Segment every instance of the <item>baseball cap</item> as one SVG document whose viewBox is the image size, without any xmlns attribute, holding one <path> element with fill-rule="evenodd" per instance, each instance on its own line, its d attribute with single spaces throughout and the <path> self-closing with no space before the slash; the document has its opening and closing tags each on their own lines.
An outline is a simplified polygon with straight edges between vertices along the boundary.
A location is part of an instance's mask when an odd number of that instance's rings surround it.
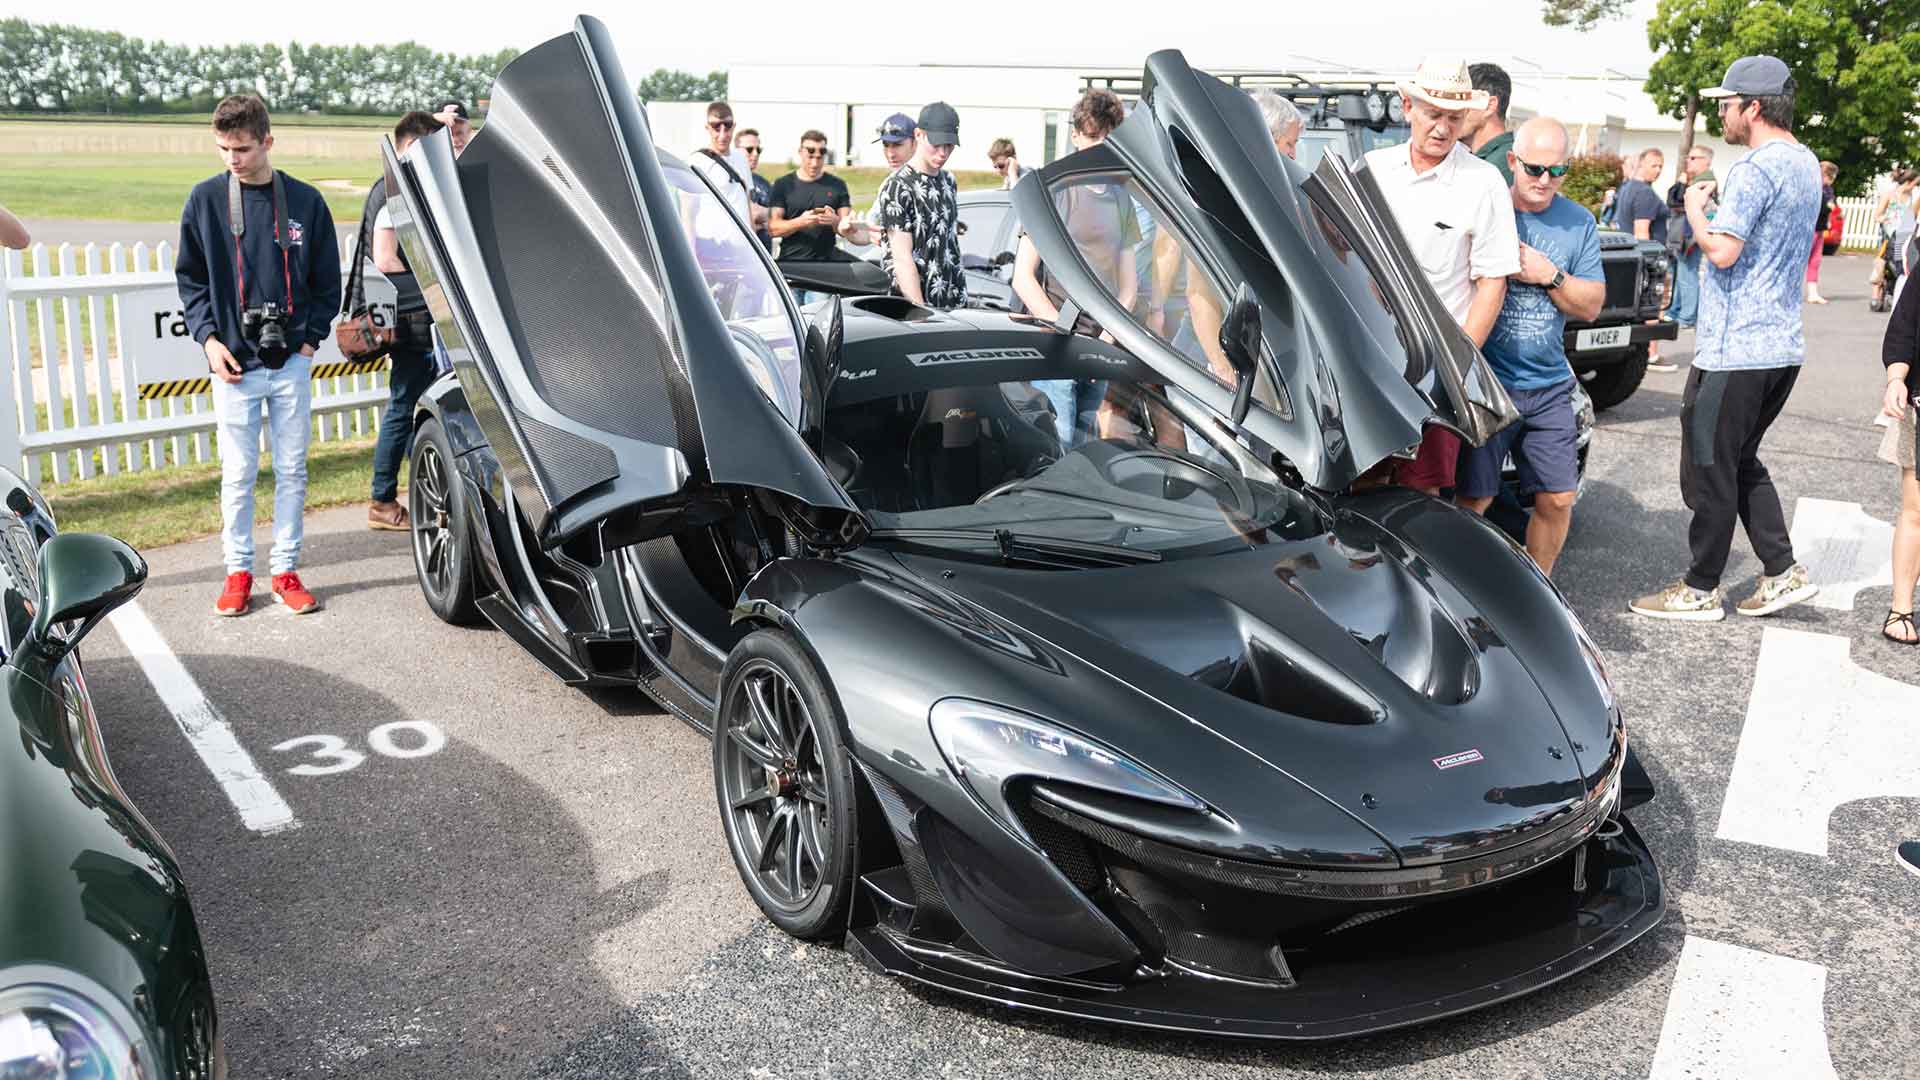
<svg viewBox="0 0 1920 1080">
<path fill-rule="evenodd" d="M 437 114 L 450 110 L 461 119 L 470 119 L 469 113 L 465 104 L 457 99 L 444 99 L 434 106 L 431 112 Z"/>
<path fill-rule="evenodd" d="M 1699 90 L 1700 96 L 1712 99 L 1736 96 L 1747 97 L 1762 97 L 1783 94 L 1791 73 L 1786 64 L 1778 58 L 1767 55 L 1741 57 L 1729 67 L 1720 86 Z"/>
<path fill-rule="evenodd" d="M 912 140 L 915 123 L 913 118 L 904 113 L 898 112 L 886 118 L 879 126 L 877 130 L 879 138 L 874 141 L 890 145 Z"/>
<path fill-rule="evenodd" d="M 937 101 L 924 107 L 920 112 L 916 126 L 925 132 L 929 143 L 936 145 L 958 144 L 959 119 L 956 111 L 946 103 Z"/>
</svg>

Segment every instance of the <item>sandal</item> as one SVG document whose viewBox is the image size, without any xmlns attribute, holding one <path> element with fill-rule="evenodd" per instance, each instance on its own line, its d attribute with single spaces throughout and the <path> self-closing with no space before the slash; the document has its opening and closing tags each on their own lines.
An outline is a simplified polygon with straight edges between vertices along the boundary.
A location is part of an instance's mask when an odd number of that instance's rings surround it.
<svg viewBox="0 0 1920 1080">
<path fill-rule="evenodd" d="M 1920 645 L 1920 627 L 1916 627 L 1913 612 L 1899 612 L 1889 609 L 1881 631 L 1883 637 L 1893 642 L 1909 646 Z M 1897 627 L 1904 627 L 1904 633 L 1913 636 L 1901 636 L 1891 631 Z"/>
</svg>

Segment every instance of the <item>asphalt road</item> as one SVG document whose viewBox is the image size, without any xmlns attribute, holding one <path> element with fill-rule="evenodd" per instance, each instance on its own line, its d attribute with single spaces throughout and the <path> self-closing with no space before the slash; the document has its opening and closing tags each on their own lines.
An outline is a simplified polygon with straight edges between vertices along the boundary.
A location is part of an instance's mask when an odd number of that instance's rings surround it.
<svg viewBox="0 0 1920 1080">
<path fill-rule="evenodd" d="M 802 946 L 766 928 L 740 886 L 721 842 L 704 739 L 630 693 L 583 693 L 562 687 L 500 633 L 443 626 L 420 602 L 404 536 L 364 531 L 358 509 L 311 515 L 303 574 L 327 609 L 298 619 L 272 607 L 229 621 L 210 614 L 222 574 L 213 540 L 149 552 L 154 574 L 139 603 L 298 817 L 299 827 L 267 835 L 248 831 L 112 628 L 98 630 L 85 647 L 89 679 L 122 783 L 180 854 L 207 942 L 234 1076 L 839 1077 L 1650 1076 L 1659 1054 L 1700 1050 L 1689 1023 L 1728 1026 L 1729 1051 L 1790 1027 L 1784 996 L 1759 983 L 1751 1010 L 1677 984 L 1689 937 L 1825 974 L 1807 1019 L 1840 1077 L 1919 1077 L 1920 1016 L 1913 1007 L 1920 884 L 1892 863 L 1893 845 L 1920 832 L 1920 786 L 1845 802 L 1829 818 L 1825 854 L 1717 837 L 1766 633 L 1795 630 L 1846 638 L 1861 684 L 1883 696 L 1836 707 L 1863 726 L 1886 721 L 1887 701 L 1920 704 L 1919 656 L 1876 639 L 1886 586 L 1862 590 L 1851 612 L 1802 606 L 1773 619 L 1698 625 L 1646 621 L 1625 612 L 1628 599 L 1676 578 L 1685 564 L 1685 518 L 1675 481 L 1682 374 L 1651 374 L 1638 396 L 1604 416 L 1559 582 L 1608 656 L 1634 739 L 1660 794 L 1634 817 L 1665 870 L 1672 905 L 1664 925 L 1624 953 L 1541 994 L 1428 1027 L 1325 1046 L 1276 1046 L 1163 1037 L 1017 1015 L 874 977 L 837 948 Z M 1810 363 L 1764 454 L 1791 510 L 1800 496 L 1847 501 L 1888 522 L 1898 505 L 1894 470 L 1873 460 L 1882 318 L 1865 311 L 1859 259 L 1826 262 L 1827 308 L 1809 309 Z M 1777 686 L 1800 680 L 1792 634 L 1769 638 Z M 1758 567 L 1739 538 L 1727 584 L 1744 596 Z M 1853 684 L 1832 668 L 1804 672 L 1844 697 Z M 1801 1075 L 1783 1063 L 1737 1068 L 1744 1076 Z"/>
</svg>

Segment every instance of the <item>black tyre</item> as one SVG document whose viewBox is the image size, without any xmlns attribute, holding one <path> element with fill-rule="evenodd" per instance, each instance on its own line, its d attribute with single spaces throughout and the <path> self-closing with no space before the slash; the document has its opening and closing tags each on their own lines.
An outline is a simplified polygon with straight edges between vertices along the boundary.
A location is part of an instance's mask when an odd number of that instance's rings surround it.
<svg viewBox="0 0 1920 1080">
<path fill-rule="evenodd" d="M 456 625 L 474 625 L 482 618 L 475 602 L 466 504 L 447 440 L 438 420 L 430 417 L 417 430 L 412 444 L 408 500 L 413 554 L 419 586 L 429 608 L 443 621 Z"/>
<path fill-rule="evenodd" d="M 1596 369 L 1583 384 L 1596 410 L 1604 410 L 1628 400 L 1640 385 L 1646 372 L 1651 344 L 1645 344 L 1635 348 L 1627 357 L 1617 363 Z"/>
<path fill-rule="evenodd" d="M 784 931 L 803 940 L 836 939 L 844 932 L 855 870 L 858 829 L 857 791 L 838 707 L 816 667 L 790 635 L 776 630 L 759 630 L 735 646 L 723 673 L 713 744 L 716 792 L 728 846 L 744 884 L 767 917 Z"/>
</svg>

